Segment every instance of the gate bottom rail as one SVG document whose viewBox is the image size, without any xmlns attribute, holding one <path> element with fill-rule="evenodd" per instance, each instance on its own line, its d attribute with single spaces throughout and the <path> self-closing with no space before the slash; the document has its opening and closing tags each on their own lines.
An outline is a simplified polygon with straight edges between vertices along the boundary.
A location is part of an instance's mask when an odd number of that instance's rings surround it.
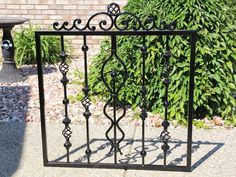
<svg viewBox="0 0 236 177">
<path fill-rule="evenodd" d="M 46 167 L 63 167 L 82 168 L 97 168 L 116 169 L 122 169 L 129 170 L 127 169 L 134 170 L 150 170 L 169 171 L 180 171 L 191 172 L 191 168 L 190 168 L 186 166 L 165 166 L 165 167 L 162 165 L 150 165 L 132 164 L 116 164 L 116 165 L 109 163 L 79 163 L 75 162 L 71 163 L 63 162 L 56 162 L 50 161 L 43 165 Z"/>
</svg>

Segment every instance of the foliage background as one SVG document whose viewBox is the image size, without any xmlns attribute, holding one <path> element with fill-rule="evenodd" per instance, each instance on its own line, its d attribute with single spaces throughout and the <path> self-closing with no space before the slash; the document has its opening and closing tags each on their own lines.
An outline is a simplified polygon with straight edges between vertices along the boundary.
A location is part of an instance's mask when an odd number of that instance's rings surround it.
<svg viewBox="0 0 236 177">
<path fill-rule="evenodd" d="M 157 25 L 164 19 L 168 24 L 173 21 L 177 21 L 177 29 L 186 29 L 197 30 L 199 35 L 196 51 L 196 66 L 194 103 L 195 118 L 211 118 L 215 115 L 223 117 L 228 124 L 236 125 L 235 111 L 236 103 L 233 94 L 236 90 L 236 75 L 232 74 L 236 71 L 236 41 L 235 6 L 230 6 L 222 0 L 213 0 L 209 1 L 201 0 L 151 0 L 147 1 L 143 0 L 129 0 L 124 10 L 137 15 L 143 21 L 149 16 L 155 15 Z M 169 113 L 170 119 L 175 119 L 180 123 L 186 123 L 188 99 L 189 69 L 189 58 L 190 54 L 189 39 L 182 36 L 171 37 L 170 45 L 172 53 L 170 61 L 171 69 L 170 75 L 171 81 L 169 95 L 170 106 Z M 142 40 L 138 37 L 120 37 L 117 42 L 118 48 L 118 55 L 126 64 L 130 76 L 119 94 L 119 99 L 125 104 L 130 105 L 134 108 L 140 104 L 141 68 L 141 53 L 140 49 Z M 147 98 L 149 111 L 155 112 L 163 114 L 164 110 L 163 106 L 164 86 L 162 82 L 162 56 L 166 50 L 162 47 L 165 43 L 165 38 L 149 36 L 146 42 L 148 49 L 148 56 L 146 60 Z M 100 73 L 102 65 L 106 59 L 110 56 L 110 39 L 103 41 L 99 54 L 94 58 L 90 72 L 90 87 L 93 93 L 105 98 L 109 98 L 107 90 L 101 79 Z M 105 69 L 106 77 L 109 83 L 111 80 L 108 75 L 112 69 L 122 73 L 122 66 L 118 64 L 116 59 L 113 59 Z M 117 80 L 121 81 L 122 77 Z M 134 24 L 134 21 L 129 22 Z"/>
<path fill-rule="evenodd" d="M 21 30 L 14 33 L 14 43 L 16 50 L 16 52 L 15 61 L 17 65 L 32 64 L 36 64 L 36 57 L 35 36 L 35 32 L 36 30 L 40 30 L 40 27 L 30 25 L 27 27 L 22 27 L 22 29 Z M 60 57 L 59 56 L 61 48 L 60 45 L 60 37 L 56 36 L 43 36 L 41 40 L 42 58 L 42 62 L 45 63 L 52 64 L 56 63 L 60 61 Z"/>
</svg>

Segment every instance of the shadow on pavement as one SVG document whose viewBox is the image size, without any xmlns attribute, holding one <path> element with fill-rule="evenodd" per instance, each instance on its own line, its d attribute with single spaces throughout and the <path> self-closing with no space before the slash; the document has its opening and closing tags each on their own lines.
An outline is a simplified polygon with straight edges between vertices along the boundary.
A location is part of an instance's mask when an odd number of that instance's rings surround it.
<svg viewBox="0 0 236 177">
<path fill-rule="evenodd" d="M 26 86 L 0 86 L 0 177 L 8 177 L 12 176 L 19 166 L 20 160 L 21 160 L 23 141 L 24 143 L 25 126 L 24 119 L 26 115 L 28 110 L 28 106 L 30 87 Z"/>
<path fill-rule="evenodd" d="M 218 142 L 201 141 L 197 141 L 192 143 L 192 156 L 197 155 L 197 159 L 192 160 L 192 170 L 194 170 L 215 153 L 221 148 L 223 147 L 224 143 Z M 119 163 L 123 163 L 136 164 L 141 161 L 140 151 L 142 146 L 135 146 L 133 142 L 141 144 L 141 139 L 134 139 L 130 138 L 124 140 L 123 146 L 121 146 L 121 151 L 129 145 L 133 146 L 131 152 L 123 155 L 119 162 Z M 177 140 L 173 140 L 169 143 L 171 147 L 167 155 L 167 159 L 172 153 L 177 153 L 174 158 L 170 160 L 169 166 L 176 166 L 181 165 L 185 163 L 187 157 L 187 153 L 182 151 L 174 151 L 184 145 L 185 147 L 188 142 L 175 139 Z M 106 139 L 91 139 L 90 144 L 96 143 L 96 142 L 100 144 L 96 149 L 92 150 L 91 156 L 95 155 L 106 148 L 108 153 L 101 157 L 100 155 L 100 159 L 95 162 L 98 163 L 103 163 L 105 159 L 110 158 L 114 153 L 109 153 L 110 147 L 110 143 L 108 143 Z M 147 154 L 152 153 L 156 151 L 161 152 L 161 147 L 162 143 L 159 138 L 156 139 L 148 139 L 144 142 L 146 142 L 146 148 Z M 163 153 L 159 153 L 157 156 L 153 156 L 152 160 L 148 163 L 153 165 L 158 163 L 158 161 L 160 165 L 163 161 Z M 86 144 L 84 144 L 70 151 L 70 155 L 74 155 L 80 151 L 84 152 L 84 149 L 86 149 Z M 85 154 L 84 156 L 80 157 L 74 162 L 79 163 L 86 162 L 87 158 Z M 52 161 L 58 162 L 59 161 L 66 161 L 66 154 Z M 206 151 L 205 147 L 208 147 Z"/>
<path fill-rule="evenodd" d="M 0 122 L 0 165 L 0 176 L 3 177 L 9 177 L 13 175 L 18 168 L 20 163 L 23 145 L 24 139 L 25 127 L 25 123 L 19 122 Z"/>
</svg>

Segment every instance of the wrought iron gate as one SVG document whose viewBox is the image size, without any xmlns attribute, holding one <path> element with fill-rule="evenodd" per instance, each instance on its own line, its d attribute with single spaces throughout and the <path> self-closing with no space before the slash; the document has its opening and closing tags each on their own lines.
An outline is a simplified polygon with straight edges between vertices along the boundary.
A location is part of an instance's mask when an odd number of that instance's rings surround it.
<svg viewBox="0 0 236 177">
<path fill-rule="evenodd" d="M 76 18 L 71 26 L 66 21 L 61 25 L 57 22 L 53 23 L 54 31 L 36 31 L 35 35 L 36 39 L 36 47 L 39 87 L 41 123 L 42 136 L 43 160 L 45 166 L 66 167 L 110 168 L 136 169 L 159 170 L 182 171 L 191 171 L 192 132 L 193 105 L 194 83 L 195 48 L 197 37 L 197 32 L 192 30 L 174 30 L 175 23 L 167 24 L 163 23 L 160 27 L 157 26 L 154 18 L 148 17 L 143 23 L 136 15 L 126 12 L 121 12 L 120 8 L 117 4 L 113 3 L 107 6 L 107 12 L 98 13 L 91 16 L 85 26 L 81 27 L 81 20 Z M 170 137 L 168 129 L 169 125 L 168 116 L 168 109 L 169 105 L 168 98 L 168 90 L 170 82 L 169 77 L 169 60 L 171 56 L 171 50 L 169 44 L 170 36 L 177 36 L 175 35 L 189 36 L 191 52 L 190 58 L 189 81 L 189 94 L 188 117 L 187 140 L 187 166 L 171 166 L 166 163 L 167 154 L 170 147 L 168 144 Z M 142 149 L 140 153 L 142 160 L 142 164 L 128 164 L 118 163 L 117 158 L 118 153 L 122 154 L 119 144 L 124 140 L 125 134 L 119 124 L 120 120 L 125 117 L 126 109 L 122 104 L 118 98 L 119 92 L 126 82 L 128 75 L 125 61 L 118 56 L 117 51 L 117 36 L 142 36 L 142 45 L 140 48 L 142 55 L 142 65 L 140 69 L 142 70 L 142 85 L 140 91 L 142 97 L 140 106 L 141 110 L 140 118 L 142 121 L 142 136 L 141 145 Z M 47 146 L 47 141 L 45 116 L 43 76 L 41 58 L 41 37 L 47 35 L 61 36 L 61 62 L 59 69 L 62 74 L 61 82 L 64 89 L 64 97 L 63 101 L 65 112 L 63 123 L 65 127 L 62 133 L 65 139 L 65 145 L 67 161 L 63 162 L 48 161 Z M 89 96 L 89 91 L 87 57 L 88 49 L 87 40 L 87 36 L 109 36 L 111 39 L 111 52 L 110 56 L 103 64 L 101 71 L 101 77 L 110 94 L 110 97 L 104 107 L 104 115 L 110 120 L 111 124 L 105 135 L 111 147 L 110 152 L 114 153 L 114 163 L 94 163 L 89 160 L 93 152 L 90 148 L 90 138 L 89 119 L 92 113 L 89 108 L 91 104 Z M 165 86 L 165 94 L 163 104 L 165 111 L 165 117 L 162 124 L 163 130 L 160 135 L 164 157 L 163 160 L 163 165 L 157 165 L 145 164 L 145 158 L 146 154 L 145 147 L 145 120 L 147 117 L 146 103 L 147 105 L 146 96 L 147 90 L 145 76 L 145 68 L 149 63 L 146 62 L 147 53 L 146 36 L 166 36 L 165 49 L 163 69 L 163 82 Z M 67 55 L 64 46 L 64 36 L 83 36 L 83 43 L 82 50 L 84 54 L 84 58 L 85 84 L 83 89 L 84 95 L 82 102 L 85 110 L 83 114 L 86 120 L 86 145 L 87 149 L 85 153 L 88 161 L 84 163 L 70 162 L 70 149 L 72 145 L 70 139 L 72 135 L 72 130 L 70 126 L 71 121 L 68 115 L 68 107 L 69 101 L 67 95 L 67 85 L 69 81 L 67 75 L 69 68 L 67 61 Z M 123 72 L 110 71 L 111 82 L 107 81 L 104 71 L 105 67 L 114 57 L 123 69 Z M 105 15 L 109 21 L 103 20 L 96 26 L 92 25 L 91 20 L 99 15 Z M 116 113 L 117 104 L 123 110 L 123 114 L 119 118 Z M 109 115 L 106 110 L 109 104 L 113 106 L 113 115 Z M 117 85 L 117 77 L 122 78 L 121 84 Z M 109 133 L 113 128 L 113 138 L 109 137 Z M 117 131 L 121 132 L 121 137 L 117 138 Z"/>
</svg>

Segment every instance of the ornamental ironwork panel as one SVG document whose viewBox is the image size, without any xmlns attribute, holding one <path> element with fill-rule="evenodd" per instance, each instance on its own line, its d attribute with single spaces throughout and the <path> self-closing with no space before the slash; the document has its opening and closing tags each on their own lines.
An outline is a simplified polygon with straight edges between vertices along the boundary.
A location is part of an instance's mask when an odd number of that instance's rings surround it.
<svg viewBox="0 0 236 177">
<path fill-rule="evenodd" d="M 83 26 L 82 19 L 75 19 L 71 25 L 67 21 L 62 23 L 56 22 L 53 25 L 54 30 L 46 31 L 35 31 L 36 43 L 36 51 L 38 71 L 40 106 L 43 155 L 44 166 L 67 167 L 112 168 L 135 169 L 160 170 L 181 171 L 191 171 L 192 132 L 193 106 L 194 82 L 195 52 L 197 36 L 197 32 L 193 30 L 179 30 L 175 29 L 176 21 L 168 24 L 163 22 L 157 26 L 155 18 L 148 17 L 143 21 L 134 14 L 127 12 L 121 12 L 119 5 L 113 2 L 107 6 L 107 11 L 93 14 Z M 188 124 L 187 135 L 187 162 L 186 166 L 172 166 L 167 164 L 167 159 L 170 148 L 169 143 L 171 135 L 168 129 L 170 124 L 168 118 L 168 110 L 170 105 L 168 97 L 169 86 L 171 82 L 170 77 L 170 59 L 172 55 L 170 45 L 170 37 L 178 35 L 189 37 L 191 53 L 190 55 L 189 78 Z M 141 150 L 138 154 L 142 160 L 142 164 L 119 163 L 117 158 L 118 154 L 123 155 L 120 144 L 125 138 L 125 133 L 120 125 L 120 121 L 126 117 L 126 107 L 119 98 L 120 91 L 124 87 L 129 75 L 127 68 L 127 63 L 119 55 L 117 51 L 117 36 L 132 36 L 141 37 L 142 43 L 140 48 L 141 56 L 141 79 L 142 83 L 140 87 L 140 92 L 141 98 L 140 102 L 141 138 Z M 62 134 L 65 139 L 64 145 L 66 152 L 66 162 L 49 161 L 48 158 L 45 109 L 43 75 L 41 59 L 41 37 L 46 35 L 60 36 L 61 40 L 61 52 L 59 55 L 61 59 L 59 70 L 62 75 L 61 81 L 63 88 L 63 93 L 64 97 L 62 103 L 64 106 L 64 117 L 63 121 L 64 127 Z M 109 98 L 103 108 L 103 112 L 105 116 L 110 122 L 110 126 L 106 131 L 105 136 L 110 147 L 108 154 L 113 155 L 114 159 L 113 163 L 98 163 L 91 162 L 91 158 L 93 151 L 90 146 L 91 145 L 90 132 L 90 120 L 92 113 L 90 110 L 91 101 L 88 74 L 88 57 L 89 47 L 87 41 L 87 36 L 110 36 L 111 48 L 110 56 L 103 62 L 101 70 L 101 78 L 109 94 Z M 162 143 L 161 148 L 163 152 L 163 165 L 157 165 L 147 164 L 145 161 L 147 153 L 145 145 L 146 138 L 145 133 L 146 128 L 145 123 L 148 116 L 147 111 L 147 92 L 146 67 L 151 64 L 147 62 L 148 51 L 147 42 L 147 36 L 156 36 L 165 38 L 165 43 L 163 46 L 164 53 L 161 57 L 163 61 L 162 76 L 163 83 L 165 90 L 163 101 L 164 117 L 162 124 L 163 129 L 158 137 Z M 82 90 L 84 94 L 81 103 L 84 108 L 83 115 L 86 121 L 86 149 L 85 154 L 86 158 L 86 162 L 70 161 L 70 149 L 72 146 L 71 138 L 75 132 L 72 135 L 71 120 L 68 113 L 69 101 L 67 91 L 67 85 L 69 82 L 67 75 L 69 68 L 68 56 L 64 47 L 64 36 L 81 36 L 83 39 L 83 44 L 81 49 L 83 53 L 84 67 L 84 85 Z M 113 61 L 119 64 L 119 69 L 115 68 L 110 70 L 107 75 L 106 68 Z M 102 20 L 95 26 L 92 21 L 99 16 L 105 16 L 107 20 Z M 118 105 L 121 114 L 116 113 Z M 112 106 L 112 111 L 107 110 Z M 107 77 L 110 77 L 109 82 Z"/>
</svg>

